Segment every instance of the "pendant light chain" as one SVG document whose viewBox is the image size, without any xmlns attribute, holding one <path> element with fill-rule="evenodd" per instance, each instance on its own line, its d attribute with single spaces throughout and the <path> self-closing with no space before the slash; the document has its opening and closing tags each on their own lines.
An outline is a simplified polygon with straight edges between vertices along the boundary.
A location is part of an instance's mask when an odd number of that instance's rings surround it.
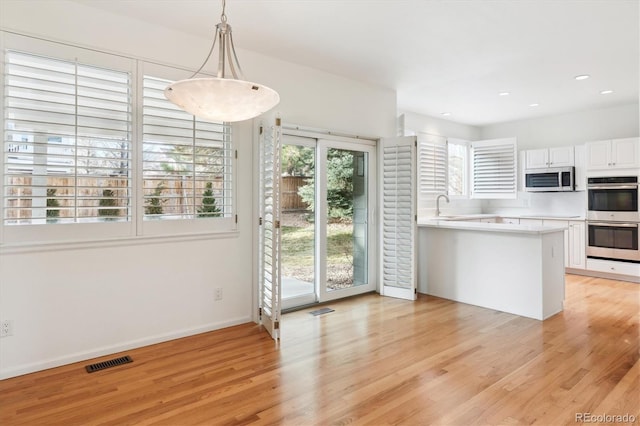
<svg viewBox="0 0 640 426">
<path fill-rule="evenodd" d="M 226 0 L 222 0 L 222 8 L 221 21 L 226 24 L 227 18 L 225 11 L 226 5 Z"/>
</svg>

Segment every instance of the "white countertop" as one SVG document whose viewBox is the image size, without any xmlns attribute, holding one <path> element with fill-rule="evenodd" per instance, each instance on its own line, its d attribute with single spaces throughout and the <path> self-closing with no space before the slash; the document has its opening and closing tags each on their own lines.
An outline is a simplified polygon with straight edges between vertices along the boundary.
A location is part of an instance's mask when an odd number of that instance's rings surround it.
<svg viewBox="0 0 640 426">
<path fill-rule="evenodd" d="M 573 216 L 551 215 L 498 215 L 495 217 L 504 217 L 515 218 L 526 219 L 559 220 L 573 220 L 578 221 L 585 220 L 585 216 Z"/>
<path fill-rule="evenodd" d="M 422 220 L 418 222 L 418 227 L 440 228 L 444 229 L 465 230 L 491 232 L 513 233 L 530 234 L 544 234 L 563 231 L 567 228 L 555 226 L 525 225 L 516 224 L 494 223 L 470 222 L 462 220 L 439 220 L 434 219 L 430 220 Z"/>
</svg>

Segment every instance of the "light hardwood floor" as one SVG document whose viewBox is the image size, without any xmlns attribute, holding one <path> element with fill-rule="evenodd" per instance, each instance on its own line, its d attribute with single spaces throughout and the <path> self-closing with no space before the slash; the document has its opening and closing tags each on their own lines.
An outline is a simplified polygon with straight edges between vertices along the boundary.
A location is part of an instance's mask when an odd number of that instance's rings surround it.
<svg viewBox="0 0 640 426">
<path fill-rule="evenodd" d="M 575 424 L 576 413 L 619 415 L 628 414 L 640 418 L 640 385 L 639 338 L 640 286 L 636 284 L 568 275 L 565 311 L 543 322 L 422 295 L 416 303 L 370 295 L 329 304 L 336 312 L 314 317 L 305 310 L 284 315 L 282 342 L 278 345 L 252 323 L 126 352 L 135 362 L 88 375 L 84 369 L 85 362 L 0 381 L 0 425 L 89 425 L 158 424 L 171 425 L 224 424 L 344 425 L 349 424 L 463 425 L 480 424 Z"/>
</svg>

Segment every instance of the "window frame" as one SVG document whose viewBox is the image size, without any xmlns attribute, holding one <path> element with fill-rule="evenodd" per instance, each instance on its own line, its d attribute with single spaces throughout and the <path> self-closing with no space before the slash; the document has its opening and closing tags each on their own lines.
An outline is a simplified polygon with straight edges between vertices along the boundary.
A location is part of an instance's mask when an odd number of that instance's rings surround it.
<svg viewBox="0 0 640 426">
<path fill-rule="evenodd" d="M 231 157 L 231 213 L 229 217 L 196 218 L 152 221 L 143 219 L 144 211 L 142 164 L 142 104 L 142 80 L 145 73 L 152 75 L 157 71 L 156 77 L 178 80 L 186 78 L 191 74 L 188 70 L 146 62 L 140 58 L 129 57 L 7 32 L 0 30 L 0 48 L 4 57 L 0 64 L 0 77 L 3 83 L 0 87 L 0 115 L 2 119 L 2 149 L 0 153 L 3 179 L 0 183 L 0 210 L 2 217 L 0 224 L 0 246 L 16 245 L 27 246 L 31 244 L 60 244 L 80 242 L 112 241 L 122 239 L 164 236 L 171 237 L 218 235 L 237 232 L 237 187 L 238 183 L 237 136 L 245 133 L 240 123 L 226 124 L 231 126 L 230 150 L 234 153 Z M 131 121 L 129 178 L 130 182 L 129 208 L 131 212 L 129 221 L 84 223 L 50 223 L 6 225 L 4 220 L 5 194 L 5 120 L 4 53 L 6 49 L 67 61 L 129 73 L 131 84 L 130 91 Z"/>
<path fill-rule="evenodd" d="M 510 138 L 504 138 L 488 140 L 474 141 L 470 143 L 470 165 L 471 169 L 470 174 L 470 199 L 516 199 L 518 192 L 518 163 L 517 140 L 514 136 Z M 501 149 L 503 153 L 509 152 L 510 157 L 510 161 L 512 165 L 510 172 L 512 180 L 510 191 L 491 192 L 487 191 L 476 191 L 475 185 L 476 179 L 475 175 L 477 168 L 475 163 L 476 161 L 475 151 L 477 147 L 483 150 L 492 150 L 496 151 Z M 495 182 L 500 179 L 494 179 Z"/>
<path fill-rule="evenodd" d="M 139 176 L 137 186 L 140 190 L 136 202 L 141 211 L 138 218 L 139 228 L 142 235 L 157 236 L 195 234 L 214 232 L 225 232 L 237 230 L 237 151 L 235 138 L 239 133 L 237 124 L 225 123 L 231 130 L 230 151 L 236 153 L 226 160 L 231 162 L 231 193 L 230 197 L 231 207 L 228 217 L 216 217 L 206 218 L 198 217 L 181 219 L 151 220 L 144 220 L 144 193 L 143 189 L 144 179 L 143 172 L 144 168 L 143 147 L 144 143 L 143 88 L 144 76 L 175 81 L 185 78 L 184 71 L 176 68 L 145 62 L 141 62 L 139 67 L 138 82 L 140 89 L 138 108 L 140 115 L 140 123 L 137 134 L 139 159 L 135 166 Z"/>
<path fill-rule="evenodd" d="M 131 145 L 130 174 L 130 221 L 103 221 L 88 223 L 65 223 L 21 224 L 5 225 L 5 155 L 5 130 L 6 124 L 5 113 L 5 51 L 10 50 L 75 63 L 129 73 L 131 82 L 130 91 L 130 102 L 136 98 L 136 85 L 134 79 L 136 64 L 133 59 L 82 48 L 10 33 L 2 32 L 0 42 L 3 57 L 0 76 L 2 80 L 0 113 L 2 117 L 2 153 L 0 159 L 2 163 L 2 181 L 0 185 L 0 209 L 2 217 L 0 228 L 0 240 L 3 244 L 41 242 L 59 242 L 97 240 L 133 236 L 136 211 L 134 202 L 135 192 L 134 166 L 135 162 L 135 143 L 134 134 L 136 123 L 135 105 L 131 103 L 131 128 L 130 141 Z"/>
<path fill-rule="evenodd" d="M 452 199 L 470 199 L 470 177 L 471 173 L 470 150 L 470 141 L 462 139 L 452 138 L 447 138 L 447 195 Z M 450 176 L 451 164 L 449 147 L 452 145 L 464 146 L 464 155 L 462 171 L 463 173 L 462 180 L 463 190 L 461 194 L 451 194 L 449 185 L 451 180 Z"/>
</svg>

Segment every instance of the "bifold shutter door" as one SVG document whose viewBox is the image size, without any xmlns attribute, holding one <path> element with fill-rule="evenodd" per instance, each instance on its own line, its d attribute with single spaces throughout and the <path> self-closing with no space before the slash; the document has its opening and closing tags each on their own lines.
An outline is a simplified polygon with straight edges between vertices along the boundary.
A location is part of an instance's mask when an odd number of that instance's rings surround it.
<svg viewBox="0 0 640 426">
<path fill-rule="evenodd" d="M 515 138 L 497 140 L 472 142 L 471 146 L 472 156 L 472 198 L 515 198 L 517 194 L 516 171 L 517 148 Z"/>
<path fill-rule="evenodd" d="M 383 287 L 383 295 L 414 300 L 416 296 L 415 291 L 416 280 L 415 265 L 416 228 L 415 174 L 415 138 L 411 137 L 383 140 L 382 167 L 382 254 L 381 271 Z"/>
<path fill-rule="evenodd" d="M 281 128 L 279 119 L 274 119 L 275 124 L 260 126 L 260 156 L 261 164 L 260 179 L 260 204 L 260 270 L 259 274 L 260 284 L 260 321 L 270 335 L 275 339 L 280 339 L 281 291 L 281 253 L 280 202 L 281 152 Z"/>
</svg>

